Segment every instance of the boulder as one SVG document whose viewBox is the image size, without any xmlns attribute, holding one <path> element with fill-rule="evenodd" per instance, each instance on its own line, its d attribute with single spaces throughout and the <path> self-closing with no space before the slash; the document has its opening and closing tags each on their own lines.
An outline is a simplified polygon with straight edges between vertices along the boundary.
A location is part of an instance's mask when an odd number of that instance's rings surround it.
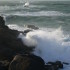
<svg viewBox="0 0 70 70">
<path fill-rule="evenodd" d="M 8 70 L 9 64 L 9 62 L 5 60 L 6 61 L 0 61 L 0 70 Z"/>
<path fill-rule="evenodd" d="M 63 63 L 61 61 L 58 61 L 54 62 L 48 62 L 45 66 L 45 70 L 56 70 L 63 69 Z"/>
<path fill-rule="evenodd" d="M 26 54 L 24 55 L 16 55 L 12 61 L 9 66 L 9 70 L 44 70 L 44 63 L 43 59 L 38 56 L 37 56 L 30 54 Z"/>
</svg>

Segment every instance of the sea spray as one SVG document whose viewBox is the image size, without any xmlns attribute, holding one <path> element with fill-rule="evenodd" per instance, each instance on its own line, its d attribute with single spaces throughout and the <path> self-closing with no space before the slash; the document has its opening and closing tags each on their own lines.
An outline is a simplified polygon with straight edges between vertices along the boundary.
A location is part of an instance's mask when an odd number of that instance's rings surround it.
<svg viewBox="0 0 70 70">
<path fill-rule="evenodd" d="M 50 31 L 50 32 L 46 30 L 37 30 L 27 33 L 26 37 L 25 37 L 21 34 L 18 36 L 23 39 L 21 40 L 28 46 L 35 46 L 35 48 L 33 52 L 32 53 L 39 56 L 43 58 L 45 62 L 52 61 L 56 61 L 57 60 L 69 62 L 70 61 L 69 57 L 70 59 L 69 51 L 70 53 L 70 42 L 65 42 L 64 39 L 68 37 L 65 37 L 61 29 L 60 28 L 53 31 Z M 62 43 L 64 43 L 69 43 L 66 45 Z"/>
<path fill-rule="evenodd" d="M 33 38 L 33 37 L 29 35 L 25 36 L 21 33 L 20 33 L 18 37 L 19 38 L 21 38 L 24 44 L 28 46 L 29 47 L 33 47 L 37 45 L 37 41 L 34 39 Z"/>
<path fill-rule="evenodd" d="M 40 30 L 36 30 L 28 32 L 25 37 L 22 33 L 18 36 L 18 37 L 22 39 L 23 43 L 29 47 L 32 46 L 30 47 L 34 46 L 33 47 L 35 46 L 35 48 L 33 52 L 32 53 L 39 56 L 43 58 L 45 62 L 52 61 L 60 60 L 61 61 L 66 62 L 70 62 L 70 53 L 69 55 L 70 51 L 70 36 L 68 35 L 64 35 L 63 30 L 61 28 L 61 27 L 57 29 L 50 29 L 52 28 L 46 29 L 48 28 L 42 29 L 44 28 L 41 29 L 40 27 Z M 22 26 L 20 29 L 19 25 L 17 28 L 16 24 L 14 27 L 10 25 L 8 26 L 12 29 L 18 29 L 20 32 L 21 30 L 24 31 L 25 30 Z"/>
</svg>

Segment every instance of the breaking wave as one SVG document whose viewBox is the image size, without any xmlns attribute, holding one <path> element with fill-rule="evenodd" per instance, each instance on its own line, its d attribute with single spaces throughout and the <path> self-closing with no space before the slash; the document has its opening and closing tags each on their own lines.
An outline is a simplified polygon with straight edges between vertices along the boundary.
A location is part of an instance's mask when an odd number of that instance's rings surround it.
<svg viewBox="0 0 70 70">
<path fill-rule="evenodd" d="M 68 35 L 64 35 L 62 30 L 60 29 L 62 28 L 54 29 L 53 30 L 49 28 L 50 29 L 42 29 L 44 28 L 41 29 L 32 31 L 26 34 L 28 35 L 25 36 L 22 34 L 19 35 L 19 39 L 20 37 L 24 43 L 28 46 L 35 46 L 35 48 L 33 52 L 32 53 L 39 56 L 43 58 L 45 62 L 51 61 L 55 61 L 58 60 L 66 62 L 70 62 L 70 53 L 69 55 L 70 49 L 70 36 Z M 16 27 L 14 29 L 16 29 L 19 30 L 17 29 L 23 30 L 20 27 L 15 25 L 14 27 Z M 13 30 L 12 26 L 13 27 L 13 26 L 14 25 L 10 26 L 11 25 L 7 25 L 12 28 Z M 25 30 L 24 28 L 23 31 Z"/>
</svg>

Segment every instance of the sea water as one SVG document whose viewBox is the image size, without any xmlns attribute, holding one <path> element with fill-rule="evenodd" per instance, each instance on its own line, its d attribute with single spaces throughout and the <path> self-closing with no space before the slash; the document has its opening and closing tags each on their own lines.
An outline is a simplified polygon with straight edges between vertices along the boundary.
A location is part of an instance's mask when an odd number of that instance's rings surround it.
<svg viewBox="0 0 70 70">
<path fill-rule="evenodd" d="M 31 32 L 27 33 L 27 35 L 25 36 L 22 34 L 19 35 L 18 38 L 21 38 L 24 43 L 29 47 L 31 46 L 35 46 L 35 48 L 33 52 L 32 53 L 36 55 L 41 57 L 46 63 L 49 61 L 56 61 L 58 60 L 64 62 L 70 63 L 70 1 L 31 1 L 30 0 L 29 5 L 28 7 L 24 7 L 25 2 L 23 1 L 1 1 L 0 4 L 0 15 L 1 15 L 5 18 L 6 24 L 6 25 L 10 27 L 8 28 L 14 29 L 19 31 L 23 31 L 27 28 L 23 26 L 26 25 L 34 25 L 39 27 L 39 30 L 35 30 Z M 66 64 L 63 70 L 70 70 L 70 65 L 66 66 Z"/>
</svg>

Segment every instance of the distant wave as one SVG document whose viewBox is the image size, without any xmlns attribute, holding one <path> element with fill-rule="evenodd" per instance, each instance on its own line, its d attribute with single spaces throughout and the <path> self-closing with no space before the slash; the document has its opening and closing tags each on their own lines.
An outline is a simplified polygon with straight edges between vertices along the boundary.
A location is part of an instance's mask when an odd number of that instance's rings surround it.
<svg viewBox="0 0 70 70">
<path fill-rule="evenodd" d="M 28 16 L 70 16 L 70 14 L 66 14 L 61 12 L 55 11 L 40 11 L 36 12 L 26 12 L 24 13 L 18 12 L 7 14 L 3 14 L 8 17 L 15 16 L 21 16 L 19 17 Z"/>
</svg>

